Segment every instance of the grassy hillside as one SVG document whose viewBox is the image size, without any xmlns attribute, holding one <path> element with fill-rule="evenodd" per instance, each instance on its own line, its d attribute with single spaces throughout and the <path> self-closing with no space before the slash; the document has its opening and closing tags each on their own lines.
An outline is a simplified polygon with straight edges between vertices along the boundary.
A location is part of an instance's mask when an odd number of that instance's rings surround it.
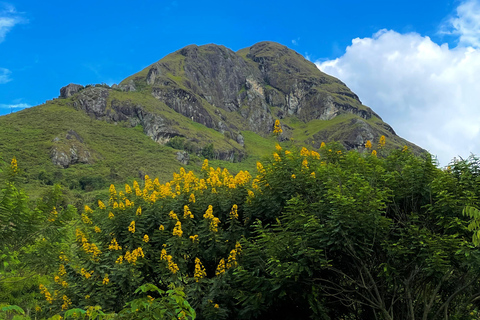
<svg viewBox="0 0 480 320">
<path fill-rule="evenodd" d="M 144 134 L 141 126 L 130 128 L 117 124 L 117 125 L 94 119 L 68 105 L 68 100 L 58 99 L 42 105 L 15 113 L 0 117 L 0 157 L 7 161 L 15 156 L 19 162 L 19 166 L 23 171 L 22 177 L 27 191 L 35 197 L 39 195 L 53 183 L 60 183 L 65 186 L 74 201 L 79 201 L 90 193 L 92 197 L 101 190 L 105 189 L 113 182 L 120 183 L 141 178 L 146 174 L 164 181 L 170 180 L 173 172 L 178 171 L 182 164 L 176 160 L 176 149 L 156 143 Z M 66 141 L 65 137 L 69 130 L 73 130 L 82 138 L 85 148 L 91 152 L 91 164 L 76 163 L 65 169 L 54 165 L 50 157 L 51 150 L 54 145 Z M 232 172 L 253 168 L 257 159 L 274 149 L 274 138 L 267 139 L 250 132 L 244 132 L 249 156 L 245 162 L 238 164 L 218 160 L 213 162 L 217 166 L 228 167 Z M 213 142 L 216 148 L 225 142 L 225 137 L 220 133 L 191 121 L 181 121 L 180 130 L 194 130 L 200 139 Z M 185 169 L 197 171 L 200 169 L 203 158 L 191 154 L 191 160 Z M 148 102 L 150 98 L 139 95 L 138 97 Z M 118 92 L 115 98 L 119 98 L 123 93 Z M 59 138 L 60 142 L 54 142 L 54 138 Z"/>
</svg>

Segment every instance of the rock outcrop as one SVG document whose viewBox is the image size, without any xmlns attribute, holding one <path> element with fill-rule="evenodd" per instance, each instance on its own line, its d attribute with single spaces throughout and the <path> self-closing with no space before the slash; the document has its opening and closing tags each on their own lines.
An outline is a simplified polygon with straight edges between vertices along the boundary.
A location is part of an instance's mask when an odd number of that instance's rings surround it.
<svg viewBox="0 0 480 320">
<path fill-rule="evenodd" d="M 84 86 L 76 84 L 72 84 L 72 83 L 66 86 L 61 88 L 60 91 L 60 98 L 68 98 L 79 92 L 80 90 L 84 89 Z"/>
<path fill-rule="evenodd" d="M 50 150 L 50 157 L 54 165 L 65 168 L 77 163 L 91 164 L 93 162 L 93 158 L 91 153 L 85 145 L 83 140 L 78 133 L 73 130 L 69 130 L 64 137 L 55 137 L 52 141 L 53 144 Z"/>
</svg>

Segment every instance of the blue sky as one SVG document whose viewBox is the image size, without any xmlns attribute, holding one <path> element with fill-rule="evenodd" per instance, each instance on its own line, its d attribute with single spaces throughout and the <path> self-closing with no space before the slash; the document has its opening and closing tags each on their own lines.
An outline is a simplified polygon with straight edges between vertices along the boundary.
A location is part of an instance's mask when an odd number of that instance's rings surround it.
<svg viewBox="0 0 480 320">
<path fill-rule="evenodd" d="M 276 41 L 290 47 L 317 64 L 320 69 L 339 78 L 358 94 L 361 100 L 382 116 L 401 136 L 414 142 L 438 156 L 441 163 L 445 164 L 455 156 L 466 157 L 472 152 L 480 155 L 480 103 L 476 93 L 480 88 L 480 0 L 394 1 L 202 1 L 153 1 L 149 0 L 127 1 L 20 1 L 0 2 L 0 114 L 40 104 L 59 95 L 59 88 L 67 84 L 116 83 L 172 52 L 190 44 L 216 43 L 237 50 L 265 40 Z"/>
</svg>

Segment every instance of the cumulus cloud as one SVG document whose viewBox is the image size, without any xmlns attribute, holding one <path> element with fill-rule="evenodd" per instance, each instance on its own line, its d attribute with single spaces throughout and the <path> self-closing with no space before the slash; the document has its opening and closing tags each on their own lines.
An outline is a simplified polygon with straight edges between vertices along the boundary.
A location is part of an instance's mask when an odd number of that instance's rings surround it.
<svg viewBox="0 0 480 320">
<path fill-rule="evenodd" d="M 461 46 L 469 46 L 480 47 L 480 3 L 476 0 L 468 0 L 459 5 L 456 10 L 456 15 L 447 20 L 440 32 L 459 36 L 458 37 L 460 47 Z"/>
<path fill-rule="evenodd" d="M 15 25 L 26 22 L 22 15 L 16 11 L 16 10 L 13 6 L 6 4 L 0 10 L 0 42 L 3 42 L 7 34 Z"/>
<path fill-rule="evenodd" d="M 343 56 L 336 59 L 316 63 L 319 69 L 342 80 L 359 96 L 363 103 L 369 106 L 396 130 L 397 134 L 437 155 L 441 165 L 445 165 L 456 156 L 468 157 L 471 153 L 480 154 L 480 102 L 478 95 L 480 84 L 480 49 L 473 46 L 480 41 L 480 37 L 474 33 L 476 21 L 466 22 L 480 15 L 480 8 L 475 1 L 469 1 L 460 5 L 457 10 L 457 17 L 451 19 L 452 27 L 459 32 L 460 45 L 452 49 L 446 44 L 437 44 L 428 37 L 415 33 L 401 34 L 391 30 L 381 30 L 369 38 L 354 38 Z"/>
</svg>

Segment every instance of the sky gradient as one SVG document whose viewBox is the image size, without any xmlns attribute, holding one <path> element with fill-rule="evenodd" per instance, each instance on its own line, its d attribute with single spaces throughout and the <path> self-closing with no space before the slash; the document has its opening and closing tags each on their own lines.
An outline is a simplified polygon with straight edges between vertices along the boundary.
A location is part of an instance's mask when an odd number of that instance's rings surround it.
<svg viewBox="0 0 480 320">
<path fill-rule="evenodd" d="M 441 165 L 445 165 L 454 157 L 467 157 L 471 153 L 480 154 L 480 101 L 477 97 L 480 90 L 480 0 L 396 1 L 243 1 L 239 2 L 219 1 L 99 1 L 94 4 L 88 1 L 79 2 L 19 0 L 0 3 L 0 114 L 40 104 L 59 95 L 59 88 L 69 83 L 87 84 L 102 83 L 113 84 L 140 70 L 170 53 L 190 44 L 221 44 L 235 51 L 261 41 L 275 41 L 290 47 L 314 62 L 323 71 L 341 79 L 370 107 L 395 129 L 398 134 L 437 155 Z"/>
</svg>

